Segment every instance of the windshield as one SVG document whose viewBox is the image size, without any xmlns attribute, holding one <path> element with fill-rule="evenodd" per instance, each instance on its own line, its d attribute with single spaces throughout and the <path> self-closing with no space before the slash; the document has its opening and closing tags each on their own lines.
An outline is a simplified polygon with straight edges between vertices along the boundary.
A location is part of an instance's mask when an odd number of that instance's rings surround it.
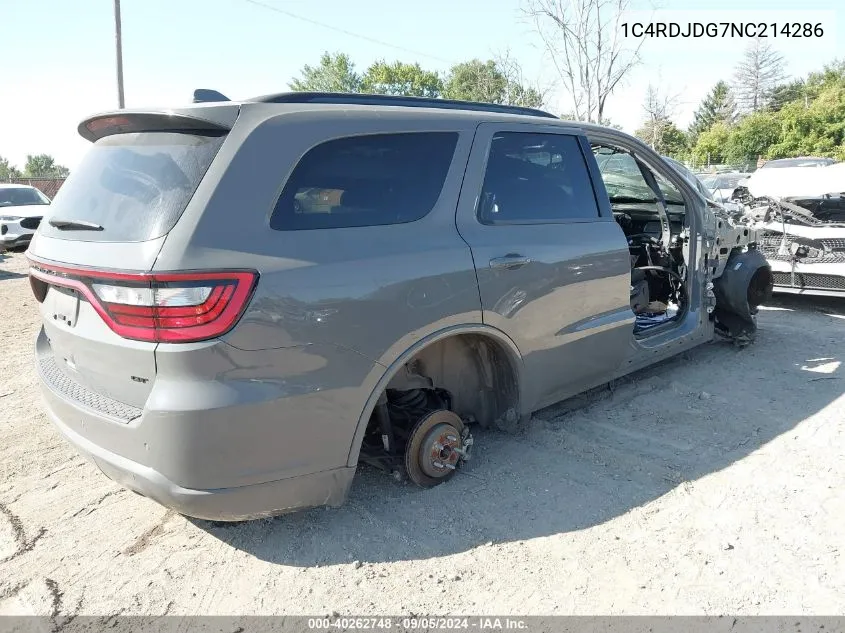
<svg viewBox="0 0 845 633">
<path fill-rule="evenodd" d="M 736 188 L 741 180 L 748 177 L 747 174 L 726 174 L 724 175 L 719 175 L 706 177 L 702 179 L 703 184 L 710 189 L 729 189 Z"/>
<path fill-rule="evenodd" d="M 38 190 L 32 187 L 0 187 L 0 207 L 7 207 L 31 205 L 47 205 L 51 203 L 48 198 Z"/>
<path fill-rule="evenodd" d="M 645 180 L 636 160 L 629 153 L 602 146 L 595 146 L 593 150 L 609 197 L 612 202 L 624 201 L 629 202 L 655 203 L 657 200 L 654 192 Z M 675 186 L 656 174 L 657 182 L 666 203 L 672 205 L 684 205 L 682 196 Z"/>
<path fill-rule="evenodd" d="M 221 145 L 224 137 L 182 133 L 147 132 L 107 136 L 96 142 L 81 164 L 71 175 L 59 191 L 52 205 L 50 219 L 92 224 L 103 229 L 94 231 L 55 226 L 47 222 L 41 224 L 40 231 L 50 237 L 91 241 L 131 242 L 150 240 L 164 235 L 173 228 L 187 205 Z"/>
<path fill-rule="evenodd" d="M 684 165 L 676 160 L 663 155 L 663 159 L 671 166 L 695 188 L 701 195 L 707 199 L 713 199 L 710 192 L 695 175 L 695 174 Z M 680 193 L 676 188 L 672 187 L 673 194 L 671 191 L 667 196 L 667 188 L 662 182 L 662 177 L 658 176 L 658 181 L 668 203 L 669 199 L 682 201 L 682 197 Z"/>
</svg>

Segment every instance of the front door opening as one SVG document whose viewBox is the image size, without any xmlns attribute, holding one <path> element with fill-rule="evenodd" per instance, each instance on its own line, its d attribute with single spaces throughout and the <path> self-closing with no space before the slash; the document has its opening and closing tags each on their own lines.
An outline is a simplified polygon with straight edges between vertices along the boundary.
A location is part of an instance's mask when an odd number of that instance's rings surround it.
<svg viewBox="0 0 845 633">
<path fill-rule="evenodd" d="M 690 236 L 683 196 L 671 182 L 650 170 L 625 150 L 595 143 L 593 149 L 611 204 L 614 217 L 627 237 L 631 261 L 631 308 L 636 317 L 634 333 L 641 335 L 652 332 L 655 328 L 678 321 L 690 305 L 687 283 L 687 264 L 684 257 L 684 247 Z"/>
</svg>

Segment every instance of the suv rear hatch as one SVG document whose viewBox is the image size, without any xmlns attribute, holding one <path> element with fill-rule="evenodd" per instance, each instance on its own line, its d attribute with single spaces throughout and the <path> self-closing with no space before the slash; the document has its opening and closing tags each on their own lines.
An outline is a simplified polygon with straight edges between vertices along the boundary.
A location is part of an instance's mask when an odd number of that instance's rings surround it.
<svg viewBox="0 0 845 633">
<path fill-rule="evenodd" d="M 163 113 L 123 112 L 94 117 L 80 124 L 80 133 L 95 143 L 61 188 L 27 251 L 31 261 L 30 281 L 41 312 L 44 329 L 37 346 L 39 369 L 49 386 L 75 402 L 125 421 L 138 416 L 153 386 L 156 371 L 155 350 L 158 342 L 196 341 L 219 334 L 220 327 L 237 319 L 227 307 L 233 295 L 251 291 L 254 278 L 248 273 L 150 273 L 167 234 L 176 225 L 212 163 L 239 111 L 236 104 Z"/>
</svg>

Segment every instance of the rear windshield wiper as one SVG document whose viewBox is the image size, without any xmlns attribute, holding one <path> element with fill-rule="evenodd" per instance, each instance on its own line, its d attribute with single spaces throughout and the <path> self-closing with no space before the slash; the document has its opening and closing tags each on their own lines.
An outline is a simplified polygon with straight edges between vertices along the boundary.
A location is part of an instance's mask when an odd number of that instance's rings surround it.
<svg viewBox="0 0 845 633">
<path fill-rule="evenodd" d="M 73 220 L 57 218 L 52 218 L 47 222 L 54 227 L 63 230 L 86 230 L 101 231 L 105 228 L 95 223 L 82 220 Z"/>
</svg>

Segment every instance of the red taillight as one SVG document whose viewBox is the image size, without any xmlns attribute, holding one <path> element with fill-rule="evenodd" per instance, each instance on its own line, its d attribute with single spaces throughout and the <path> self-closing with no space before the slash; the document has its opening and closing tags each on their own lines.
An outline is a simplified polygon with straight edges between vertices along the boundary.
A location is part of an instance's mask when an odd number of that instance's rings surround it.
<svg viewBox="0 0 845 633">
<path fill-rule="evenodd" d="M 256 271 L 236 271 L 168 273 L 128 273 L 106 272 L 56 266 L 31 258 L 30 276 L 47 284 L 73 288 L 85 297 L 109 327 L 119 335 L 130 339 L 154 342 L 194 342 L 218 337 L 230 330 L 237 322 L 248 304 L 258 278 Z M 33 283 L 33 288 L 39 301 L 43 301 L 45 292 L 39 293 Z"/>
</svg>

